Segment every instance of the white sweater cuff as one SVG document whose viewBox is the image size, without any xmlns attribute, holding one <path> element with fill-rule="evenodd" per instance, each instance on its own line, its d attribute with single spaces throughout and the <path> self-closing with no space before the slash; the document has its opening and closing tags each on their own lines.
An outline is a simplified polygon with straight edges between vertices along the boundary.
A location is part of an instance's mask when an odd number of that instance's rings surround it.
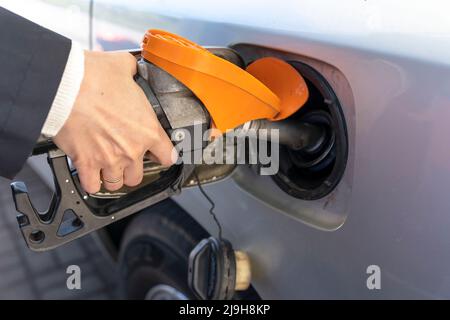
<svg viewBox="0 0 450 320">
<path fill-rule="evenodd" d="M 45 137 L 54 137 L 63 126 L 69 116 L 78 94 L 84 73 L 84 51 L 78 43 L 72 41 L 72 45 L 64 71 L 59 86 L 48 115 L 41 132 Z"/>
</svg>

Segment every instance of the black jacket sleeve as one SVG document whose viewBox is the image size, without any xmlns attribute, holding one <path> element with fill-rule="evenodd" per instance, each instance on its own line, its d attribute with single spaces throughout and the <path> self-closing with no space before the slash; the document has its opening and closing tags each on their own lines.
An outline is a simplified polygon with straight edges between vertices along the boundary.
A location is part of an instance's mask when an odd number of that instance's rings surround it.
<svg viewBox="0 0 450 320">
<path fill-rule="evenodd" d="M 55 96 L 66 64 L 71 47 L 71 41 L 64 37 L 31 22 L 5 9 L 0 6 L 0 175 L 11 179 L 19 171 L 30 154 L 37 140 Z"/>
</svg>

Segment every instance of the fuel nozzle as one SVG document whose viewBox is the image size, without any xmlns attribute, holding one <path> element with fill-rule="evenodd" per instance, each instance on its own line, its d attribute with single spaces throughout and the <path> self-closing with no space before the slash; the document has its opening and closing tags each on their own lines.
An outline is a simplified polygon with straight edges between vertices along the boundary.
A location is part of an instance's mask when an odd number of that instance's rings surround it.
<svg viewBox="0 0 450 320">
<path fill-rule="evenodd" d="M 262 119 L 254 120 L 237 129 L 241 130 L 244 135 L 247 130 L 258 130 L 256 131 L 264 130 L 269 134 L 265 135 L 258 135 L 259 139 L 264 138 L 271 142 L 272 136 L 270 132 L 275 129 L 277 133 L 278 143 L 285 146 L 290 149 L 295 151 L 302 150 L 306 152 L 315 152 L 326 142 L 327 136 L 327 131 L 325 126 L 297 120 L 297 119 L 288 118 L 280 121 L 273 121 Z"/>
</svg>

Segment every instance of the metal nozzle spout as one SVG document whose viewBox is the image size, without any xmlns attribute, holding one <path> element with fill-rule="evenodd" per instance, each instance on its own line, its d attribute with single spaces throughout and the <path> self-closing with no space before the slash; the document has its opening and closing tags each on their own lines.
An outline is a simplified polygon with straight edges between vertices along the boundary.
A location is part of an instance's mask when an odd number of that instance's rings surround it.
<svg viewBox="0 0 450 320">
<path fill-rule="evenodd" d="M 326 129 L 322 126 L 299 121 L 294 119 L 288 119 L 280 121 L 272 121 L 264 119 L 255 120 L 243 126 L 249 129 L 264 130 L 268 130 L 269 132 L 273 129 L 278 130 L 279 136 L 279 143 L 295 151 L 302 150 L 313 152 L 322 146 L 326 139 Z M 271 141 L 271 135 L 267 133 L 267 140 Z M 258 138 L 264 137 L 263 135 Z"/>
</svg>

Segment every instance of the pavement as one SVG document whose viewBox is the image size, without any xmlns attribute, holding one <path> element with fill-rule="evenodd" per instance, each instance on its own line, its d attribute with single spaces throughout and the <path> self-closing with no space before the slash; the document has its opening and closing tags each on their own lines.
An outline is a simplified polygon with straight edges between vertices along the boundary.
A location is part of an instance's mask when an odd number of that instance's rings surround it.
<svg viewBox="0 0 450 320">
<path fill-rule="evenodd" d="M 41 253 L 34 252 L 27 248 L 20 232 L 15 218 L 16 214 L 9 185 L 10 181 L 0 177 L 0 299 L 116 299 L 120 297 L 118 289 L 118 274 L 115 265 L 104 254 L 93 238 L 89 235 L 53 250 Z M 27 164 L 16 178 L 26 182 L 33 202 L 37 208 L 41 210 L 45 209 L 51 199 L 51 192 Z M 76 265 L 80 267 L 81 273 L 81 289 L 68 290 L 66 283 L 67 279 L 70 275 L 66 273 L 67 267 L 71 265 Z"/>
</svg>

